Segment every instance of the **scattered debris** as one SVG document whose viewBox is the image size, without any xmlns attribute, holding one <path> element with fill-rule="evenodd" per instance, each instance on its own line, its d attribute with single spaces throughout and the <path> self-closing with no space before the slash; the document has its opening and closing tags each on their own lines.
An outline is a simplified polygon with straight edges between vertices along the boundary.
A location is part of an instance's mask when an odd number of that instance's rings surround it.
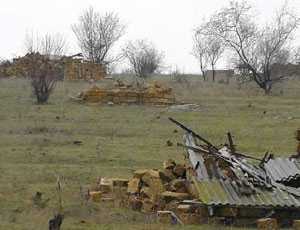
<svg viewBox="0 0 300 230">
<path fill-rule="evenodd" d="M 96 202 L 100 202 L 102 197 L 102 192 L 100 191 L 92 191 L 94 192 L 89 192 L 89 196 L 92 200 L 92 201 Z"/>
<path fill-rule="evenodd" d="M 113 183 L 111 179 L 101 178 L 99 186 L 99 190 L 103 192 L 104 193 L 108 193 L 112 192 L 113 188 Z"/>
<path fill-rule="evenodd" d="M 257 222 L 257 228 L 260 230 L 278 230 L 279 228 L 277 222 L 277 220 L 273 218 L 261 218 L 263 219 L 258 219 Z"/>
<path fill-rule="evenodd" d="M 175 112 L 182 112 L 197 111 L 201 111 L 201 109 L 200 105 L 194 104 L 183 104 L 181 105 L 171 105 L 168 109 L 168 111 Z"/>
</svg>

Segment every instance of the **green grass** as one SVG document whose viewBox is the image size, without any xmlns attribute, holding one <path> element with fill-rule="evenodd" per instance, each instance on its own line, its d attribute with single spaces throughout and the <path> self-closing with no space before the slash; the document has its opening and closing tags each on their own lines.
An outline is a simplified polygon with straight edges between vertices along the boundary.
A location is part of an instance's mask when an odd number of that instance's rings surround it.
<svg viewBox="0 0 300 230">
<path fill-rule="evenodd" d="M 171 112 L 162 107 L 128 106 L 87 105 L 73 102 L 68 99 L 68 95 L 74 95 L 88 86 L 83 82 L 66 82 L 64 86 L 60 82 L 47 105 L 36 105 L 31 94 L 30 84 L 24 80 L 0 80 L 0 229 L 47 229 L 47 222 L 57 209 L 56 181 L 59 174 L 63 179 L 63 205 L 66 218 L 63 224 L 63 229 L 170 229 L 166 226 L 156 225 L 151 218 L 139 213 L 120 208 L 114 204 L 85 204 L 80 195 L 80 187 L 87 188 L 95 185 L 98 177 L 129 177 L 136 168 L 160 168 L 164 159 L 173 158 L 179 161 L 183 161 L 182 149 L 175 146 L 168 147 L 165 141 L 181 142 L 182 132 L 174 133 L 176 127 L 166 119 L 171 116 L 188 125 L 217 145 L 226 142 L 226 131 L 231 131 L 239 150 L 261 157 L 267 150 L 280 156 L 294 153 L 296 146 L 294 135 L 295 130 L 300 127 L 300 82 L 294 81 L 283 85 L 283 95 L 279 97 L 279 89 L 275 89 L 274 96 L 263 96 L 261 92 L 250 87 L 239 89 L 233 85 L 209 84 L 193 79 L 189 85 L 170 82 L 179 101 L 192 102 L 200 105 L 202 110 L 195 112 Z M 33 205 L 32 196 L 38 191 L 42 192 L 45 199 L 50 199 L 45 208 L 38 208 Z M 200 229 L 218 229 L 218 227 L 204 225 Z M 76 140 L 82 141 L 82 145 L 73 145 Z M 199 229 L 191 226 L 184 229 Z"/>
</svg>

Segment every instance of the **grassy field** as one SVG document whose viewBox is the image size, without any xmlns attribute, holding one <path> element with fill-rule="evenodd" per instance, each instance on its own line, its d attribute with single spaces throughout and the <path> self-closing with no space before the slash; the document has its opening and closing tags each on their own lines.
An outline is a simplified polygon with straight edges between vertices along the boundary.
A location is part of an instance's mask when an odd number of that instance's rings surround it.
<svg viewBox="0 0 300 230">
<path fill-rule="evenodd" d="M 86 105 L 70 101 L 68 97 L 87 87 L 87 83 L 73 82 L 59 83 L 48 105 L 36 105 L 31 94 L 30 84 L 24 80 L 0 80 L 0 229 L 47 229 L 48 221 L 58 208 L 57 201 L 56 182 L 59 175 L 62 179 L 62 195 L 65 218 L 62 229 L 169 229 L 169 227 L 155 224 L 152 217 L 125 209 L 116 204 L 100 204 L 86 203 L 81 195 L 81 191 L 95 185 L 98 177 L 129 177 L 136 168 L 160 168 L 164 159 L 172 158 L 183 162 L 183 150 L 175 146 L 169 147 L 165 144 L 169 140 L 174 143 L 181 142 L 182 132 L 174 133 L 176 127 L 166 119 L 171 116 L 193 128 L 217 145 L 225 142 L 226 132 L 231 131 L 235 137 L 235 141 L 239 150 L 262 157 L 267 150 L 277 155 L 288 155 L 295 152 L 296 144 L 294 137 L 295 130 L 300 127 L 300 83 L 296 81 L 286 83 L 271 96 L 263 96 L 260 91 L 249 88 L 238 88 L 234 85 L 212 84 L 193 79 L 190 83 L 168 82 L 174 89 L 178 101 L 192 102 L 200 105 L 201 110 L 193 112 L 172 112 L 163 107 Z M 43 192 L 43 199 L 50 200 L 42 207 L 35 207 L 32 198 L 37 191 Z M 212 226 L 195 227 L 190 226 L 183 229 L 220 229 Z M 82 141 L 82 145 L 75 145 L 73 141 Z"/>
</svg>

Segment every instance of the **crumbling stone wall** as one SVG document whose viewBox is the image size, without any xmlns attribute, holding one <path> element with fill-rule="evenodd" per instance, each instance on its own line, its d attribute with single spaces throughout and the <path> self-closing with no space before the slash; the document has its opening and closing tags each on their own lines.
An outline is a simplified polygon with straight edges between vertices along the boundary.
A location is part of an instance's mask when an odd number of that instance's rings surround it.
<svg viewBox="0 0 300 230">
<path fill-rule="evenodd" d="M 175 104 L 175 97 L 171 89 L 173 88 L 165 87 L 157 83 L 153 83 L 155 84 L 150 84 L 142 88 L 134 88 L 133 86 L 129 85 L 121 87 L 116 85 L 114 89 L 101 89 L 95 85 L 86 91 L 81 92 L 78 96 L 78 99 L 88 102 L 106 103 L 111 102 L 115 104 L 143 104 L 164 105 Z"/>
<path fill-rule="evenodd" d="M 106 70 L 104 66 L 100 64 L 88 62 L 83 62 L 80 60 L 71 59 L 73 60 L 69 60 L 65 61 L 64 71 L 64 75 L 66 80 L 99 80 L 103 79 L 106 75 Z"/>
</svg>

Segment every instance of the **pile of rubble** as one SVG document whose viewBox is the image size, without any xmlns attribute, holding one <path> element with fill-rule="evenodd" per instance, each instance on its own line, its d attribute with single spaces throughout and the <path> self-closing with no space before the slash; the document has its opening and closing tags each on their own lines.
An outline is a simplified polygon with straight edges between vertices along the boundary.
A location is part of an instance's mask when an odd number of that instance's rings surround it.
<svg viewBox="0 0 300 230">
<path fill-rule="evenodd" d="M 10 68 L 10 72 L 11 76 L 20 77 L 30 78 L 34 78 L 36 76 L 46 76 L 49 80 L 49 78 L 57 80 L 62 80 L 64 75 L 64 71 L 63 70 L 64 66 L 62 61 L 58 59 L 51 59 L 49 55 L 43 55 L 38 52 L 30 52 L 32 53 L 28 53 L 24 56 L 16 58 L 14 58 Z"/>
<path fill-rule="evenodd" d="M 147 170 L 138 170 L 134 172 L 133 178 L 129 180 L 128 186 L 129 202 L 130 207 L 135 210 L 141 210 L 145 212 L 151 212 L 155 211 L 160 210 L 170 209 L 174 202 L 190 198 L 188 191 L 188 187 L 186 177 L 186 170 L 184 165 L 178 164 L 171 160 L 167 160 L 169 161 L 164 162 L 164 166 L 163 170 L 157 170 L 153 169 Z"/>
<path fill-rule="evenodd" d="M 106 76 L 106 66 L 101 64 L 91 62 L 83 59 L 83 57 L 81 53 L 69 56 L 54 55 L 50 55 L 42 54 L 38 52 L 30 52 L 23 56 L 18 57 L 14 58 L 12 62 L 6 61 L 2 63 L 0 59 L 0 77 L 28 77 L 29 73 L 34 70 L 44 69 L 45 64 L 49 65 L 49 64 L 57 69 L 56 73 L 54 77 L 60 80 L 103 80 Z"/>
<path fill-rule="evenodd" d="M 113 179 L 101 178 L 97 191 L 89 192 L 91 199 L 97 202 L 108 200 L 112 200 L 115 193 L 123 193 L 122 198 L 127 207 L 133 210 L 148 213 L 158 213 L 158 218 L 161 223 L 170 223 L 174 222 L 185 224 L 200 224 L 208 216 L 206 208 L 198 207 L 191 204 L 187 204 L 181 203 L 187 200 L 191 200 L 193 197 L 193 193 L 190 189 L 189 182 L 186 177 L 186 167 L 182 164 L 176 164 L 176 162 L 172 160 L 168 160 L 163 163 L 163 169 L 141 169 L 134 172 L 132 178 L 128 180 L 124 179 Z"/>
<path fill-rule="evenodd" d="M 102 89 L 95 85 L 89 89 L 82 92 L 74 99 L 87 102 L 98 103 L 128 104 L 143 104 L 164 105 L 175 104 L 175 98 L 172 92 L 172 88 L 166 87 L 159 83 L 155 82 L 152 84 L 148 84 L 144 86 L 135 87 L 131 84 L 126 84 L 119 80 L 114 85 L 113 89 Z"/>
</svg>

